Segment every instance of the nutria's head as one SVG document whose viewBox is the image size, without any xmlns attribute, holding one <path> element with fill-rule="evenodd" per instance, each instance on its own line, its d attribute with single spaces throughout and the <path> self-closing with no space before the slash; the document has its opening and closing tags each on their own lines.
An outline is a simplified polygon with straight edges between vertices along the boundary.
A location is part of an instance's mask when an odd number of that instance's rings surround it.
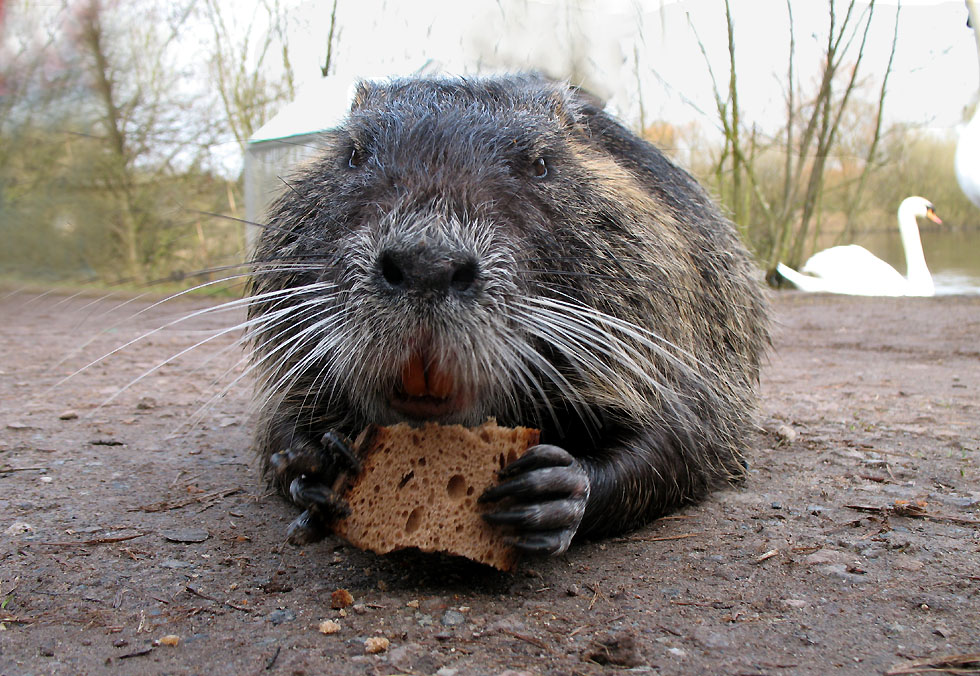
<svg viewBox="0 0 980 676">
<path fill-rule="evenodd" d="M 595 420 L 599 407 L 633 419 L 651 420 L 672 407 L 683 377 L 708 377 L 729 362 L 739 367 L 723 378 L 751 379 L 757 366 L 760 335 L 729 336 L 708 325 L 754 294 L 739 276 L 746 262 L 728 229 L 713 226 L 718 216 L 689 177 L 605 115 L 592 99 L 568 87 L 530 76 L 485 80 L 407 80 L 361 85 L 346 123 L 326 135 L 323 155 L 287 184 L 258 247 L 250 308 L 251 336 L 268 406 L 293 408 L 313 424 L 355 429 L 365 424 L 425 420 L 477 424 L 492 415 L 505 422 L 546 426 L 566 416 Z M 739 273 L 717 302 L 705 289 L 736 267 Z M 725 353 L 713 364 L 702 355 L 721 349 Z"/>
</svg>

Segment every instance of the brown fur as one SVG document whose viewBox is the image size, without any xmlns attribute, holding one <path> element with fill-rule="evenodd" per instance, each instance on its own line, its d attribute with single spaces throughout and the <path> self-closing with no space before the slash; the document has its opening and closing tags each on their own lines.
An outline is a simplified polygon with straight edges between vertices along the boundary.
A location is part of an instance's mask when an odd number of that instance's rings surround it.
<svg viewBox="0 0 980 676">
<path fill-rule="evenodd" d="M 293 179 L 275 206 L 256 253 L 250 314 L 255 361 L 262 375 L 258 447 L 266 461 L 290 448 L 290 471 L 269 471 L 285 492 L 296 476 L 330 472 L 332 460 L 317 450 L 323 432 L 353 436 L 366 425 L 414 421 L 389 405 L 398 391 L 400 366 L 420 350 L 465 393 L 465 404 L 440 412 L 435 421 L 473 425 L 494 416 L 503 424 L 541 427 L 543 442 L 564 448 L 588 476 L 587 504 L 571 532 L 608 533 L 634 527 L 741 475 L 760 362 L 768 342 L 766 302 L 751 262 L 734 229 L 689 175 L 603 112 L 594 100 L 572 88 L 530 76 L 477 80 L 402 80 L 360 87 L 347 123 L 325 136 L 323 157 Z"/>
</svg>

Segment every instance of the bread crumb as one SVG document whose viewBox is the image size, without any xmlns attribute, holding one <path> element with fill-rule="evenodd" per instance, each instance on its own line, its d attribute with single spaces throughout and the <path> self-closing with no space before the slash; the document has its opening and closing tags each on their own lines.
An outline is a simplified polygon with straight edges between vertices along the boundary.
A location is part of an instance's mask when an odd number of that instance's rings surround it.
<svg viewBox="0 0 980 676">
<path fill-rule="evenodd" d="M 328 635 L 338 633 L 341 629 L 340 624 L 332 620 L 325 620 L 318 625 L 318 631 L 323 634 Z"/>
<path fill-rule="evenodd" d="M 331 593 L 331 608 L 336 609 L 342 609 L 353 605 L 354 599 L 348 590 L 344 589 L 338 589 Z"/>
<path fill-rule="evenodd" d="M 178 645 L 180 641 L 180 637 L 178 635 L 170 634 L 162 637 L 155 642 L 159 645 L 164 645 L 174 647 Z"/>
<path fill-rule="evenodd" d="M 366 654 L 378 654 L 388 650 L 390 643 L 388 639 L 384 637 L 370 637 L 365 640 L 364 649 Z"/>
</svg>

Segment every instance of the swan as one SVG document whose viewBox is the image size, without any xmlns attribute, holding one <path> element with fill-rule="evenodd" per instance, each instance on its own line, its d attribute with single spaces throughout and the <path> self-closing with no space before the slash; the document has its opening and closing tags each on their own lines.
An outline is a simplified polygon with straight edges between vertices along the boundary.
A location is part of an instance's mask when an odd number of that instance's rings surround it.
<svg viewBox="0 0 980 676">
<path fill-rule="evenodd" d="M 980 106 L 979 104 L 970 122 L 961 130 L 955 153 L 955 171 L 958 182 L 964 194 L 976 205 L 980 208 Z"/>
<path fill-rule="evenodd" d="M 837 246 L 814 254 L 798 272 L 780 262 L 777 267 L 778 273 L 803 291 L 875 296 L 933 296 L 934 285 L 924 257 L 916 217 L 925 217 L 937 223 L 942 222 L 936 214 L 932 203 L 921 197 L 914 196 L 904 199 L 898 210 L 899 228 L 906 256 L 908 276 L 904 277 L 893 267 L 858 245 Z"/>
<path fill-rule="evenodd" d="M 954 163 L 956 176 L 962 191 L 974 204 L 980 207 L 980 89 L 974 96 L 975 111 L 969 123 L 961 129 L 959 139 L 957 144 Z M 977 15 L 977 7 L 973 0 L 967 0 L 968 16 L 968 26 L 972 26 L 976 43 L 978 59 L 980 62 L 980 19 Z"/>
</svg>

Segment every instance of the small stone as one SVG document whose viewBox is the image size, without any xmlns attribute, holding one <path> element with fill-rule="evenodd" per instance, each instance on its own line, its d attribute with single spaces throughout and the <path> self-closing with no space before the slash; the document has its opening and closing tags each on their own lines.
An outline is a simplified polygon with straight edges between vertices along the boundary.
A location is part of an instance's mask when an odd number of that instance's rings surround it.
<svg viewBox="0 0 980 676">
<path fill-rule="evenodd" d="M 819 567 L 820 571 L 832 577 L 836 577 L 843 581 L 851 583 L 863 583 L 867 581 L 861 574 L 855 574 L 846 564 L 829 564 Z"/>
<path fill-rule="evenodd" d="M 460 612 L 456 610 L 447 610 L 443 615 L 440 621 L 443 626 L 459 626 L 465 624 L 466 621 L 464 615 Z"/>
<path fill-rule="evenodd" d="M 194 564 L 187 562 L 174 559 L 168 559 L 163 561 L 158 565 L 163 568 L 174 569 L 178 569 L 194 567 Z"/>
<path fill-rule="evenodd" d="M 268 614 L 266 619 L 275 626 L 282 624 L 282 623 L 295 620 L 295 613 L 287 609 L 278 609 Z"/>
<path fill-rule="evenodd" d="M 196 528 L 184 528 L 182 529 L 173 529 L 165 530 L 161 532 L 164 538 L 172 542 L 185 543 L 197 543 L 206 541 L 210 536 L 207 530 Z"/>
<path fill-rule="evenodd" d="M 364 643 L 364 650 L 366 654 L 379 654 L 388 650 L 391 642 L 385 637 L 368 637 Z"/>
<path fill-rule="evenodd" d="M 67 421 L 68 420 L 74 420 L 79 418 L 79 414 L 73 410 L 66 410 L 59 415 L 59 419 Z"/>
<path fill-rule="evenodd" d="M 430 652 L 418 644 L 412 643 L 408 643 L 391 648 L 387 654 L 387 660 L 389 664 L 400 670 L 396 673 L 430 673 L 429 669 L 416 669 L 426 661 L 424 656 Z"/>
<path fill-rule="evenodd" d="M 841 551 L 826 549 L 821 549 L 810 554 L 804 558 L 803 563 L 806 565 L 816 566 L 834 564 L 845 564 L 851 562 L 852 557 L 846 553 Z"/>
<path fill-rule="evenodd" d="M 13 522 L 13 523 L 5 529 L 4 534 L 12 536 L 15 535 L 21 535 L 33 532 L 34 529 L 32 525 L 26 522 L 21 521 Z"/>
<path fill-rule="evenodd" d="M 712 632 L 704 632 L 697 636 L 697 640 L 705 647 L 712 650 L 724 650 L 730 648 L 732 644 L 729 638 L 720 632 Z"/>
<path fill-rule="evenodd" d="M 893 556 L 892 562 L 894 566 L 899 569 L 911 572 L 915 572 L 923 569 L 925 566 L 924 562 L 906 554 L 898 553 Z"/>
</svg>

